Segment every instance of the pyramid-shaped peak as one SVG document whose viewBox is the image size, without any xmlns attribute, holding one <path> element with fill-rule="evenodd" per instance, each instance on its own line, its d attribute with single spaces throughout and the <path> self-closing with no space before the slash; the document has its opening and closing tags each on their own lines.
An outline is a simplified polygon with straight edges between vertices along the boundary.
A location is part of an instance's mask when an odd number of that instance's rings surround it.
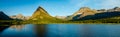
<svg viewBox="0 0 120 37">
<path fill-rule="evenodd" d="M 44 9 L 40 6 L 39 6 L 36 11 L 35 11 L 30 19 L 35 20 L 37 20 L 40 19 L 38 20 L 42 19 L 40 20 L 44 19 L 51 18 L 53 17 L 49 15 L 45 9 Z"/>
<path fill-rule="evenodd" d="M 38 9 L 43 9 L 44 11 L 43 7 L 39 6 Z"/>
<path fill-rule="evenodd" d="M 39 10 L 44 10 L 44 8 L 40 6 L 36 9 Z"/>
<path fill-rule="evenodd" d="M 40 5 L 39 8 L 42 8 Z"/>
<path fill-rule="evenodd" d="M 47 12 L 43 7 L 39 6 L 36 11 L 41 11 L 48 14 Z"/>
</svg>

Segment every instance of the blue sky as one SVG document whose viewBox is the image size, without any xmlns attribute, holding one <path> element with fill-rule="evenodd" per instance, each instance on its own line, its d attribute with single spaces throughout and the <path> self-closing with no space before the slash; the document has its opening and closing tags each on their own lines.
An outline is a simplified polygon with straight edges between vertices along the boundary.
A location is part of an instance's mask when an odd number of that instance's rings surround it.
<svg viewBox="0 0 120 37">
<path fill-rule="evenodd" d="M 5 14 L 10 15 L 22 14 L 26 16 L 31 16 L 38 7 L 39 6 L 43 7 L 50 15 L 54 16 L 58 15 L 61 16 L 65 16 L 70 15 L 74 13 L 80 9 L 82 7 L 90 7 L 92 9 L 104 9 L 102 8 L 107 9 L 113 8 L 117 6 L 120 7 L 120 2 L 119 4 L 120 0 L 0 0 L 0 11 L 3 11 Z"/>
</svg>

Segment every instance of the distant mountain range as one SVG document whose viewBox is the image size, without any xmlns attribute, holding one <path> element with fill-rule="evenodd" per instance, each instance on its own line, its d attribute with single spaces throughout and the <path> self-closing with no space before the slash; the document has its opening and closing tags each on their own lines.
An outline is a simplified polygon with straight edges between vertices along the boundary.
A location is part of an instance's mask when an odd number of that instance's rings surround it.
<svg viewBox="0 0 120 37">
<path fill-rule="evenodd" d="M 55 16 L 55 18 L 60 19 L 66 19 L 67 16 Z"/>
<path fill-rule="evenodd" d="M 30 16 L 25 16 L 21 14 L 17 14 L 19 15 L 8 16 L 11 18 L 17 20 L 29 20 Z"/>
<path fill-rule="evenodd" d="M 96 10 L 91 10 L 90 8 L 86 7 L 81 7 L 83 8 L 79 8 L 81 9 L 79 10 L 72 15 L 67 17 L 67 19 L 72 20 L 92 20 L 90 19 L 94 20 L 97 19 L 108 18 L 113 17 L 120 16 L 120 8 L 118 7 L 116 7 L 112 9 L 104 10 L 106 9 Z"/>
</svg>

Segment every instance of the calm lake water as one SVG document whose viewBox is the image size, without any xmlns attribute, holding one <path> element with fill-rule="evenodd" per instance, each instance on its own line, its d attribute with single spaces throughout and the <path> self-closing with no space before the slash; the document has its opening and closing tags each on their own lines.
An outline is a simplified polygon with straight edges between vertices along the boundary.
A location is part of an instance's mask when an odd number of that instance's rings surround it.
<svg viewBox="0 0 120 37">
<path fill-rule="evenodd" d="M 19 25 L 5 26 L 0 26 L 0 37 L 120 37 L 120 24 L 41 24 L 37 25 L 33 24 L 28 24 L 24 25 Z"/>
</svg>

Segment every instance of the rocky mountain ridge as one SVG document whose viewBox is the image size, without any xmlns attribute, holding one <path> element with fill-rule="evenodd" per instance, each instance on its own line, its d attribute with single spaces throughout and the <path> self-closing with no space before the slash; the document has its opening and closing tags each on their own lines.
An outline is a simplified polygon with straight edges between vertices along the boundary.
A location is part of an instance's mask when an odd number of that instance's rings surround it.
<svg viewBox="0 0 120 37">
<path fill-rule="evenodd" d="M 16 14 L 18 15 L 9 16 L 10 18 L 18 20 L 27 20 L 31 17 L 29 16 L 25 16 L 21 14 Z"/>
<path fill-rule="evenodd" d="M 71 20 L 84 19 L 94 19 L 99 17 L 103 18 L 104 17 L 105 19 L 105 15 L 107 17 L 115 16 L 119 16 L 120 11 L 120 8 L 118 7 L 116 7 L 112 9 L 104 10 L 106 9 L 96 10 L 91 10 L 90 8 L 86 7 L 81 7 L 83 8 L 79 8 L 81 9 L 76 12 L 71 16 L 68 16 L 72 19 Z M 119 13 L 117 13 L 118 11 Z M 88 18 L 88 16 L 89 16 L 89 17 Z"/>
</svg>

